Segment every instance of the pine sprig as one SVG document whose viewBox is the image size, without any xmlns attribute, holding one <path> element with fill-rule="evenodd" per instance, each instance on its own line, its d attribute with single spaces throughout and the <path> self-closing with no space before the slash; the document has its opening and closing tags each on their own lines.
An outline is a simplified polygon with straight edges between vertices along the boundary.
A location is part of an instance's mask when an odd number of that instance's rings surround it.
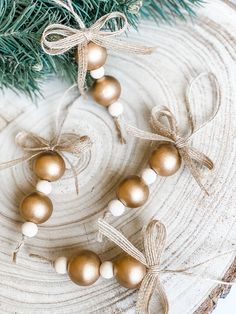
<svg viewBox="0 0 236 314">
<path fill-rule="evenodd" d="M 170 23 L 174 21 L 176 17 L 180 19 L 185 20 L 186 18 L 186 14 L 187 12 L 187 16 L 195 16 L 195 11 L 196 7 L 201 5 L 205 2 L 204 1 L 198 0 L 178 0 L 180 1 L 166 0 L 153 1 L 149 0 L 151 1 L 144 1 L 144 3 L 141 10 L 142 15 L 146 17 L 152 18 L 157 22 L 163 21 L 166 22 Z"/>
<path fill-rule="evenodd" d="M 70 64 L 67 56 L 53 58 L 42 53 L 40 45 L 40 40 L 42 32 L 49 23 L 58 21 L 69 24 L 69 18 L 67 14 L 61 10 L 55 10 L 55 7 L 48 5 L 50 1 L 31 1 L 31 5 L 26 1 L 3 0 L 0 5 L 0 87 L 9 87 L 17 91 L 22 91 L 30 94 L 39 91 L 39 83 L 43 78 L 53 73 L 57 73 L 61 75 L 67 74 L 72 80 L 75 69 Z M 45 19 L 46 15 L 48 19 Z"/>
<path fill-rule="evenodd" d="M 16 91 L 24 92 L 32 96 L 40 91 L 40 83 L 46 78 L 54 73 L 68 81 L 75 82 L 77 67 L 75 63 L 73 51 L 60 56 L 50 56 L 45 54 L 42 50 L 40 44 L 40 40 L 43 30 L 51 23 L 62 23 L 69 26 L 76 27 L 75 21 L 69 12 L 55 4 L 50 0 L 0 0 L 0 88 L 8 87 Z M 103 15 L 115 11 L 119 11 L 124 13 L 127 17 L 129 22 L 133 27 L 137 28 L 138 22 L 140 15 L 138 12 L 143 1 L 137 0 L 74 0 L 74 7 L 83 19 L 86 25 L 90 25 Z M 158 22 L 162 21 L 171 22 L 176 16 L 180 18 L 184 19 L 186 13 L 192 16 L 194 15 L 194 7 L 201 4 L 202 0 L 145 0 L 140 11 L 141 15 L 155 20 Z M 116 23 L 110 23 L 109 28 L 116 28 Z"/>
</svg>

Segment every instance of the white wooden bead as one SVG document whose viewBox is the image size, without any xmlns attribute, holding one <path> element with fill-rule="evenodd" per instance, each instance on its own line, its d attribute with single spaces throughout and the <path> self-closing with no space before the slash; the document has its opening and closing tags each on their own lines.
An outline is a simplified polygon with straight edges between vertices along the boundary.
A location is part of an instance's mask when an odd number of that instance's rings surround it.
<svg viewBox="0 0 236 314">
<path fill-rule="evenodd" d="M 44 195 L 48 195 L 50 194 L 52 190 L 52 186 L 51 182 L 44 180 L 39 180 L 36 185 L 36 190 L 40 192 L 46 194 Z"/>
<path fill-rule="evenodd" d="M 157 177 L 157 175 L 155 171 L 150 168 L 146 168 L 142 171 L 141 176 L 141 177 L 145 183 L 145 184 L 149 185 L 155 182 L 155 181 Z"/>
<path fill-rule="evenodd" d="M 117 199 L 110 201 L 108 205 L 108 209 L 114 217 L 115 216 L 120 216 L 124 213 L 125 209 L 125 208 L 124 204 Z"/>
<path fill-rule="evenodd" d="M 90 71 L 90 73 L 91 77 L 95 79 L 99 79 L 103 77 L 105 73 L 104 67 L 101 67 L 95 70 Z"/>
<path fill-rule="evenodd" d="M 38 232 L 38 228 L 37 224 L 36 224 L 32 222 L 26 222 L 24 223 L 23 223 L 21 227 L 21 231 L 23 235 L 30 238 L 34 237 L 37 233 Z"/>
<path fill-rule="evenodd" d="M 108 111 L 111 116 L 116 117 L 120 116 L 123 112 L 124 111 L 123 104 L 121 102 L 117 101 L 115 102 L 108 107 Z"/>
<path fill-rule="evenodd" d="M 110 261 L 105 261 L 101 264 L 100 269 L 100 273 L 101 277 L 105 278 L 106 279 L 110 279 L 114 276 L 113 263 Z"/>
<path fill-rule="evenodd" d="M 60 274 L 66 274 L 67 272 L 67 258 L 63 256 L 59 257 L 54 261 L 54 267 L 56 272 Z"/>
</svg>

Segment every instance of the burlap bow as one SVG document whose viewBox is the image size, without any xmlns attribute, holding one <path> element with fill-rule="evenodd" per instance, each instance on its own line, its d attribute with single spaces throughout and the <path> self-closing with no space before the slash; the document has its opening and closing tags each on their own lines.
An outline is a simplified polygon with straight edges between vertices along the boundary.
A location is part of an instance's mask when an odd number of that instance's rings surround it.
<svg viewBox="0 0 236 314">
<path fill-rule="evenodd" d="M 154 107 L 151 112 L 151 118 L 150 122 L 151 126 L 155 133 L 143 131 L 137 128 L 127 124 L 126 129 L 128 133 L 136 137 L 147 140 L 156 141 L 166 141 L 170 142 L 174 144 L 178 150 L 180 155 L 201 189 L 209 195 L 208 191 L 206 189 L 201 182 L 201 175 L 197 167 L 197 163 L 198 164 L 212 170 L 214 165 L 210 158 L 195 148 L 191 146 L 189 142 L 193 139 L 194 135 L 209 124 L 214 118 L 218 112 L 220 105 L 220 91 L 217 79 L 212 73 L 207 73 L 210 79 L 215 83 L 216 91 L 216 108 L 212 116 L 204 123 L 196 129 L 194 129 L 192 118 L 190 111 L 190 95 L 193 84 L 202 76 L 206 75 L 206 73 L 202 73 L 194 79 L 192 81 L 189 85 L 186 93 L 186 97 L 188 118 L 190 125 L 191 130 L 187 136 L 182 136 L 180 130 L 179 126 L 173 113 L 167 107 L 163 107 L 163 109 L 159 110 L 158 107 Z M 168 126 L 165 125 L 162 121 L 163 117 L 167 118 Z"/>
<path fill-rule="evenodd" d="M 19 158 L 0 164 L 0 170 L 2 170 L 13 167 L 20 163 L 28 161 L 36 157 L 43 152 L 47 151 L 51 151 L 56 152 L 62 156 L 68 163 L 73 173 L 77 195 L 79 191 L 79 187 L 77 175 L 76 171 L 72 163 L 68 157 L 63 153 L 69 153 L 78 158 L 84 153 L 90 149 L 92 145 L 91 139 L 87 136 L 81 136 L 77 134 L 71 133 L 62 133 L 63 127 L 68 114 L 68 110 L 66 115 L 65 113 L 63 120 L 59 121 L 57 129 L 55 134 L 52 139 L 48 140 L 30 132 L 22 131 L 17 134 L 15 138 L 16 143 L 25 153 L 25 155 Z"/>
<path fill-rule="evenodd" d="M 163 285 L 160 279 L 160 275 L 163 273 L 180 273 L 189 276 L 195 276 L 204 279 L 213 281 L 215 283 L 230 285 L 235 284 L 232 282 L 227 282 L 203 276 L 200 276 L 188 271 L 205 264 L 223 255 L 235 252 L 235 250 L 233 250 L 216 255 L 204 261 L 182 269 L 169 269 L 161 267 L 161 259 L 166 243 L 166 228 L 159 220 L 152 220 L 143 231 L 144 253 L 141 252 L 117 230 L 110 225 L 103 219 L 99 219 L 98 224 L 100 232 L 126 252 L 128 254 L 136 259 L 147 267 L 147 272 L 143 279 L 138 292 L 138 297 L 136 305 L 136 314 L 144 314 L 149 313 L 150 301 L 154 295 L 154 291 L 156 291 L 160 298 L 164 314 L 169 314 L 169 305 L 168 298 Z"/>
<path fill-rule="evenodd" d="M 118 51 L 139 54 L 150 54 L 153 50 L 153 48 L 146 47 L 117 40 L 113 38 L 125 32 L 128 26 L 128 22 L 126 17 L 123 13 L 117 12 L 113 12 L 105 15 L 99 19 L 92 25 L 90 27 L 86 27 L 84 23 L 75 11 L 72 5 L 72 0 L 52 0 L 57 4 L 65 8 L 72 13 L 79 26 L 79 29 L 72 28 L 61 24 L 52 24 L 46 27 L 42 35 L 41 44 L 44 51 L 50 55 L 58 55 L 62 54 L 77 46 L 78 54 L 78 87 L 81 93 L 84 94 L 84 87 L 87 69 L 87 46 L 90 41 L 100 46 Z M 102 30 L 107 23 L 112 19 L 116 19 L 120 19 L 122 26 L 117 30 L 106 31 Z"/>
</svg>

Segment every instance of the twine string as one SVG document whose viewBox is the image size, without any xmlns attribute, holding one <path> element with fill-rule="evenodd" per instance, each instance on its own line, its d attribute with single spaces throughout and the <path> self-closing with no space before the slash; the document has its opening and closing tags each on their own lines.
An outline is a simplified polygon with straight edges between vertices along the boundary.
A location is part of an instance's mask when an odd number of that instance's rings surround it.
<svg viewBox="0 0 236 314">
<path fill-rule="evenodd" d="M 48 263 L 52 266 L 54 265 L 54 261 L 47 257 L 34 253 L 30 253 L 29 256 L 30 257 L 37 259 L 41 261 L 44 261 Z"/>
<path fill-rule="evenodd" d="M 113 119 L 114 123 L 117 133 L 118 138 L 121 144 L 126 144 L 126 141 L 123 135 L 123 134 L 120 123 L 118 117 L 114 117 Z"/>
<path fill-rule="evenodd" d="M 13 250 L 12 258 L 12 262 L 16 264 L 17 260 L 17 256 L 19 252 L 24 245 L 25 243 L 26 237 L 22 234 L 21 240 L 18 243 L 14 251 Z"/>
</svg>

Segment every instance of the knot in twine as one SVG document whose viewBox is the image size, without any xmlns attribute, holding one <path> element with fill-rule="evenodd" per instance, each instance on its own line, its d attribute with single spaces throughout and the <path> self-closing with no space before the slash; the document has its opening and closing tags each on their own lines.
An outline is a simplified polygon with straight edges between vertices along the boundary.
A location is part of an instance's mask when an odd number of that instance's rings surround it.
<svg viewBox="0 0 236 314">
<path fill-rule="evenodd" d="M 197 167 L 196 163 L 209 169 L 211 171 L 214 167 L 212 160 L 203 153 L 191 146 L 189 142 L 195 135 L 212 121 L 218 113 L 220 105 L 220 89 L 218 81 L 214 74 L 210 73 L 202 73 L 192 80 L 189 85 L 186 92 L 186 104 L 188 119 L 191 129 L 188 135 L 184 137 L 180 132 L 179 126 L 175 117 L 171 110 L 166 107 L 159 109 L 157 106 L 152 109 L 150 123 L 154 133 L 144 131 L 130 125 L 126 125 L 126 129 L 128 133 L 138 138 L 154 141 L 166 141 L 174 144 L 178 150 L 180 155 L 196 181 L 202 190 L 208 195 L 210 194 L 201 182 L 201 175 Z M 195 129 L 193 123 L 192 116 L 190 110 L 190 96 L 193 85 L 198 79 L 207 74 L 213 83 L 214 81 L 216 98 L 216 107 L 211 117 L 199 127 Z M 169 122 L 167 127 L 162 121 L 163 116 Z"/>
<path fill-rule="evenodd" d="M 48 140 L 38 135 L 31 132 L 23 131 L 20 132 L 16 135 L 15 140 L 16 144 L 27 154 L 19 158 L 0 164 L 0 171 L 9 168 L 13 167 L 24 162 L 29 161 L 35 158 L 43 152 L 52 151 L 57 153 L 63 157 L 68 163 L 72 171 L 75 182 L 75 186 L 77 194 L 79 193 L 79 185 L 76 170 L 71 161 L 64 153 L 68 153 L 78 158 L 79 158 L 82 153 L 84 153 L 90 149 L 92 145 L 91 139 L 87 136 L 81 136 L 77 134 L 73 133 L 61 133 L 65 122 L 68 115 L 68 108 L 66 113 L 61 121 L 57 122 L 57 126 L 55 134 L 52 138 Z"/>
<path fill-rule="evenodd" d="M 71 13 L 79 25 L 79 29 L 72 28 L 61 24 L 52 24 L 47 26 L 42 34 L 41 43 L 42 48 L 48 55 L 61 55 L 73 48 L 77 47 L 78 52 L 78 87 L 81 94 L 84 95 L 84 87 L 86 76 L 88 60 L 87 59 L 87 47 L 89 42 L 92 42 L 102 47 L 118 51 L 139 54 L 149 54 L 153 52 L 153 48 L 146 47 L 117 40 L 113 38 L 125 32 L 129 24 L 125 15 L 120 12 L 114 12 L 104 15 L 89 27 L 86 27 L 83 21 L 75 11 L 72 5 L 72 0 L 52 0 L 57 4 L 65 8 Z M 110 20 L 120 18 L 122 26 L 121 26 L 116 30 L 103 31 L 102 29 Z"/>
<path fill-rule="evenodd" d="M 169 314 L 169 305 L 168 298 L 163 285 L 159 277 L 161 273 L 181 273 L 184 275 L 197 277 L 226 285 L 233 285 L 233 282 L 227 282 L 203 276 L 199 276 L 193 273 L 187 271 L 205 264 L 219 257 L 234 252 L 235 254 L 235 250 L 228 251 L 214 256 L 204 261 L 182 269 L 173 269 L 161 268 L 161 258 L 166 246 L 166 228 L 159 220 L 152 220 L 145 228 L 143 233 L 144 253 L 141 252 L 127 239 L 120 232 L 110 225 L 103 219 L 98 220 L 99 231 L 122 249 L 131 256 L 147 267 L 147 272 L 143 279 L 138 292 L 136 307 L 136 314 L 140 314 L 149 313 L 150 301 L 154 295 L 154 291 L 158 292 L 163 309 L 164 314 Z"/>
</svg>

